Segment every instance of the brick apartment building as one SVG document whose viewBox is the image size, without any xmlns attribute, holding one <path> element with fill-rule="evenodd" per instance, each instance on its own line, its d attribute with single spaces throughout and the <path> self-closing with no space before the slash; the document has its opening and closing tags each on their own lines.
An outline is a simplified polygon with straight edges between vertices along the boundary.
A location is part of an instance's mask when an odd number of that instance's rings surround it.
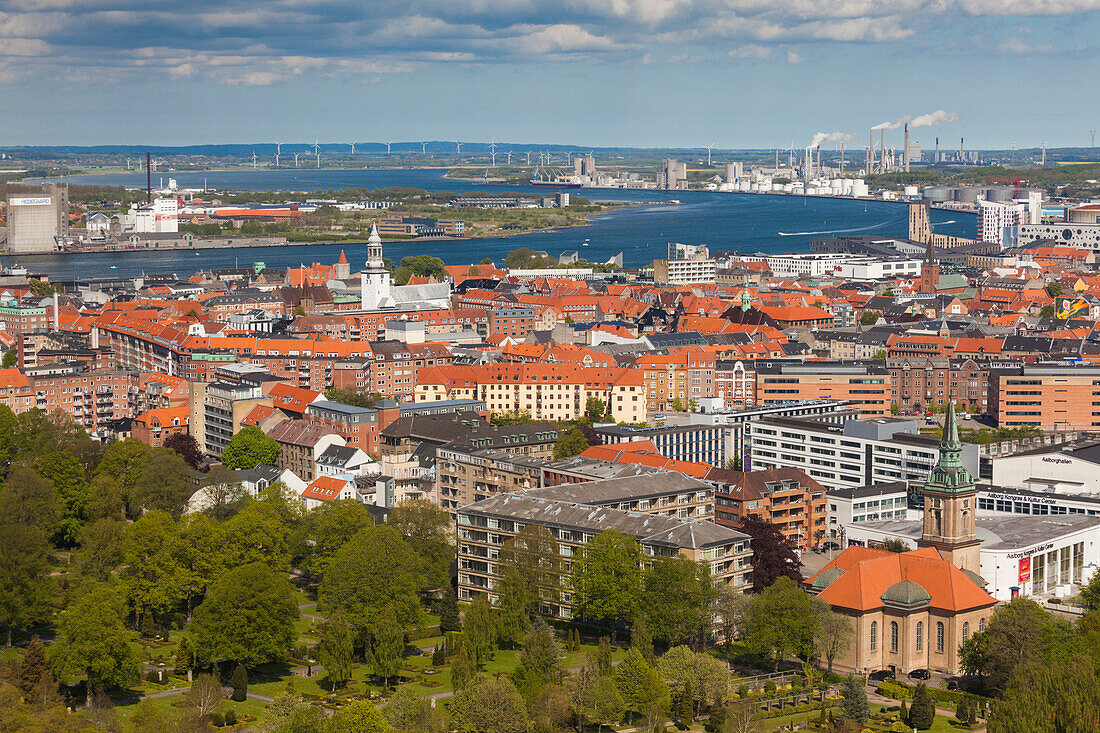
<svg viewBox="0 0 1100 733">
<path fill-rule="evenodd" d="M 748 515 L 756 516 L 778 527 L 784 536 L 798 549 L 807 550 L 821 542 L 828 528 L 827 504 L 824 487 L 799 468 L 781 468 L 745 473 L 724 470 L 711 472 L 710 478 L 720 482 L 715 494 L 715 506 L 716 522 L 734 528 Z"/>
<path fill-rule="evenodd" d="M 1100 427 L 1100 366 L 1071 366 L 1056 364 L 1030 364 L 1013 367 L 992 369 L 989 374 L 988 393 L 988 413 L 999 427 L 1035 426 L 1047 430 L 1092 429 Z"/>
<path fill-rule="evenodd" d="M 852 409 L 864 417 L 887 416 L 891 414 L 892 389 L 890 373 L 883 364 L 872 362 L 806 362 L 757 360 L 756 365 L 756 388 L 757 404 L 762 405 L 824 398 L 849 402 Z"/>
<path fill-rule="evenodd" d="M 890 372 L 892 401 L 903 411 L 922 410 L 934 405 L 944 406 L 949 401 L 962 406 L 964 410 L 986 413 L 990 362 L 982 362 L 967 358 L 908 358 L 897 360 L 887 359 L 887 366 Z"/>
</svg>

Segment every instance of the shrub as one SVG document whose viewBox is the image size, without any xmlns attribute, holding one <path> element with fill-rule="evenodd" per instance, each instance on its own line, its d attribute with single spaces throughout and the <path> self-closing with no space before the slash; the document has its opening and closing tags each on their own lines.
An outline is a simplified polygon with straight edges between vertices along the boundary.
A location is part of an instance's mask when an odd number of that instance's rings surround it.
<svg viewBox="0 0 1100 733">
<path fill-rule="evenodd" d="M 775 694 L 777 688 L 776 684 L 772 681 L 768 680 L 765 684 L 764 688 L 765 692 L 768 696 Z"/>
<path fill-rule="evenodd" d="M 209 715 L 210 723 L 215 727 L 221 727 L 225 725 L 225 719 L 223 714 L 219 712 L 211 712 Z"/>
<path fill-rule="evenodd" d="M 237 717 L 236 712 L 232 709 L 227 709 L 224 714 L 224 721 L 227 726 L 231 726 L 237 724 Z"/>
</svg>

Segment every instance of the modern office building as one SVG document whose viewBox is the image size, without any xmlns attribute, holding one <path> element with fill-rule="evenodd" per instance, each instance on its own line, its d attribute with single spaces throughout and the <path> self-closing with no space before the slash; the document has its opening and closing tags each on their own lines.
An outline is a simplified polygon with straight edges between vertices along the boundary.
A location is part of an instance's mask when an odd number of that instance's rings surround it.
<svg viewBox="0 0 1100 733">
<path fill-rule="evenodd" d="M 722 467 L 731 456 L 727 453 L 726 428 L 715 425 L 693 424 L 643 428 L 625 425 L 596 425 L 595 430 L 603 439 L 605 446 L 645 440 L 651 441 L 661 455 L 673 459 Z"/>
<path fill-rule="evenodd" d="M 890 374 L 881 362 L 804 362 L 789 360 L 757 360 L 756 365 L 756 402 L 758 406 L 816 399 L 842 400 L 848 402 L 852 409 L 867 417 L 890 416 L 892 389 Z"/>
<path fill-rule="evenodd" d="M 826 499 L 828 506 L 828 539 L 840 542 L 841 546 L 846 546 L 844 540 L 851 525 L 870 521 L 916 519 L 916 512 L 908 510 L 909 496 L 908 485 L 904 480 L 864 486 L 845 488 L 831 488 L 826 491 Z"/>
<path fill-rule="evenodd" d="M 816 546 L 825 538 L 827 531 L 827 501 L 824 487 L 799 468 L 784 468 L 746 473 L 732 472 L 736 477 L 728 484 L 723 484 L 715 494 L 715 514 L 717 523 L 736 528 L 746 517 L 755 516 L 777 527 L 782 535 L 795 547 L 804 551 Z"/>
<path fill-rule="evenodd" d="M 753 470 L 786 467 L 800 468 L 829 489 L 857 487 L 899 481 L 906 482 L 913 491 L 923 486 L 936 459 L 938 439 L 920 435 L 917 423 L 913 420 L 899 418 L 851 419 L 840 425 L 817 419 L 765 418 L 749 424 L 749 464 Z M 977 476 L 979 460 L 978 446 L 964 443 L 961 449 L 963 465 Z"/>
<path fill-rule="evenodd" d="M 1026 364 L 1020 366 L 990 370 L 988 396 L 988 413 L 1000 427 L 1036 426 L 1044 430 L 1088 429 L 1100 427 L 1100 365 Z"/>
</svg>

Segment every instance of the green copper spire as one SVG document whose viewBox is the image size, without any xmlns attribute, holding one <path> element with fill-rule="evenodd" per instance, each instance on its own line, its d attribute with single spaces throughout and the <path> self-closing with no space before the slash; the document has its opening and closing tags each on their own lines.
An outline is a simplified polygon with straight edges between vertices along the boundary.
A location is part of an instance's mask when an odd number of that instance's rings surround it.
<svg viewBox="0 0 1100 733">
<path fill-rule="evenodd" d="M 743 312 L 746 312 L 751 309 L 751 296 L 749 292 L 749 287 L 747 273 L 743 278 L 744 289 L 741 298 L 742 303 L 741 306 Z"/>
<path fill-rule="evenodd" d="M 940 443 L 938 460 L 929 477 L 928 486 L 949 491 L 959 491 L 967 489 L 973 486 L 973 478 L 963 465 L 961 457 L 962 445 L 959 437 L 955 414 L 954 405 L 949 402 L 943 428 L 943 435 Z"/>
</svg>

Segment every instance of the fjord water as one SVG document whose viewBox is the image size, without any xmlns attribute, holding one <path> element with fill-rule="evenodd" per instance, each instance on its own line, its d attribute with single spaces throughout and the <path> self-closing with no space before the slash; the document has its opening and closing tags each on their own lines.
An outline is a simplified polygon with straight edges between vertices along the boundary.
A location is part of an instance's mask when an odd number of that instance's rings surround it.
<svg viewBox="0 0 1100 733">
<path fill-rule="evenodd" d="M 664 255 L 666 243 L 704 244 L 715 250 L 770 253 L 807 251 L 810 237 L 844 233 L 905 237 L 908 215 L 904 204 L 832 198 L 709 192 L 602 189 L 569 190 L 569 194 L 594 200 L 641 203 L 594 217 L 590 226 L 493 238 L 437 241 L 386 242 L 385 255 L 395 260 L 411 254 L 435 254 L 449 264 L 464 264 L 492 257 L 499 263 L 505 254 L 522 246 L 556 255 L 574 249 L 587 260 L 604 261 L 621 251 L 627 266 L 638 267 Z M 184 278 L 201 268 L 247 266 L 257 261 L 279 268 L 315 262 L 334 263 L 344 248 L 355 269 L 366 254 L 363 244 L 335 243 L 278 247 L 27 256 L 2 257 L 4 266 L 16 262 L 56 280 L 135 276 L 144 273 L 174 272 Z M 154 184 L 174 177 L 181 188 L 208 186 L 213 189 L 310 192 L 336 190 L 352 187 L 379 188 L 397 186 L 458 193 L 486 192 L 541 196 L 552 195 L 555 190 L 446 178 L 440 169 L 294 169 L 275 171 L 241 171 L 156 174 Z M 932 210 L 932 221 L 937 233 L 974 237 L 977 223 L 973 214 Z M 64 180 L 74 184 L 120 185 L 144 188 L 144 174 L 72 176 Z"/>
</svg>

